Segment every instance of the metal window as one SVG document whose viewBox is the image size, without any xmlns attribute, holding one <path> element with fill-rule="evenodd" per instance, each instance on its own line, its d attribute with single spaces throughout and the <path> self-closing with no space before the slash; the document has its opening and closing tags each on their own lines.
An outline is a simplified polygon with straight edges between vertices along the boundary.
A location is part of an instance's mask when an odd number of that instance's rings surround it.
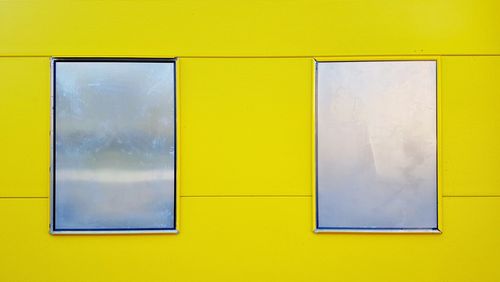
<svg viewBox="0 0 500 282">
<path fill-rule="evenodd" d="M 54 59 L 52 63 L 53 79 L 52 115 L 51 194 L 51 233 L 83 233 L 176 232 L 176 115 L 175 82 L 175 62 L 171 60 L 155 59 Z"/>
<path fill-rule="evenodd" d="M 424 232 L 437 232 L 436 97 L 436 61 L 373 61 L 369 62 L 317 62 L 316 122 L 316 231 L 403 232 L 407 231 Z"/>
</svg>

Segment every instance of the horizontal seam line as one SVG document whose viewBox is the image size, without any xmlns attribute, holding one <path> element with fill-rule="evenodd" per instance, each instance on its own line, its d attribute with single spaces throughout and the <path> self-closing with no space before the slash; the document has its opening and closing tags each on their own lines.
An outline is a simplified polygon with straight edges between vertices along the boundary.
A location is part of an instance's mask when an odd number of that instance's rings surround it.
<svg viewBox="0 0 500 282">
<path fill-rule="evenodd" d="M 187 197 L 185 198 L 194 197 L 312 197 L 312 195 L 180 195 L 180 197 Z M 50 197 L 46 196 L 0 196 L 0 199 L 47 199 Z M 500 197 L 500 195 L 443 195 L 443 197 L 448 198 L 458 197 L 457 198 L 463 197 L 480 198 L 480 197 L 491 198 L 495 198 Z"/>
<path fill-rule="evenodd" d="M 46 199 L 50 198 L 48 196 L 42 197 L 32 197 L 28 196 L 24 197 L 20 196 L 22 197 L 12 196 L 13 197 L 8 196 L 6 197 L 0 196 L 0 199 Z"/>
<path fill-rule="evenodd" d="M 472 197 L 470 198 L 477 197 L 475 198 L 480 197 L 488 197 L 493 198 L 500 197 L 500 195 L 443 195 L 443 197 L 451 198 L 456 197 Z"/>
<path fill-rule="evenodd" d="M 179 197 L 184 198 L 209 198 L 214 197 L 212 198 L 219 197 L 235 197 L 242 198 L 249 197 L 247 198 L 256 197 L 275 197 L 273 198 L 282 197 L 310 197 L 313 195 L 182 195 Z"/>
<path fill-rule="evenodd" d="M 198 56 L 171 56 L 158 54 L 138 55 L 131 54 L 123 55 L 56 55 L 58 54 L 50 55 L 6 55 L 0 54 L 0 58 L 47 58 L 56 57 L 63 58 L 67 57 L 78 58 L 215 58 L 213 59 L 222 58 L 250 58 L 248 59 L 255 58 L 307 58 L 312 59 L 316 58 L 345 57 L 402 57 L 406 56 L 411 57 L 419 57 L 438 56 L 465 57 L 469 56 L 478 57 L 491 57 L 500 56 L 500 54 L 494 53 L 490 54 L 422 54 L 395 54 L 385 55 L 367 54 L 363 55 L 359 54 L 355 54 L 351 55 L 347 54 L 337 55 L 304 55 L 292 56 L 294 55 L 286 56 L 261 56 L 257 55 L 253 56 L 215 56 L 206 56 L 202 55 Z"/>
<path fill-rule="evenodd" d="M 463 57 L 470 56 L 480 56 L 491 57 L 500 56 L 500 53 L 494 53 L 492 54 L 390 54 L 386 55 L 368 54 L 363 55 L 361 54 L 355 54 L 351 55 L 347 54 L 337 55 L 303 55 L 292 56 L 294 55 L 286 56 L 226 56 L 177 56 L 174 58 L 308 58 L 312 59 L 317 58 L 329 58 L 340 57 L 338 58 L 347 57 L 431 57 L 438 56 L 442 57 L 451 56 L 458 56 L 456 57 L 465 56 Z"/>
</svg>

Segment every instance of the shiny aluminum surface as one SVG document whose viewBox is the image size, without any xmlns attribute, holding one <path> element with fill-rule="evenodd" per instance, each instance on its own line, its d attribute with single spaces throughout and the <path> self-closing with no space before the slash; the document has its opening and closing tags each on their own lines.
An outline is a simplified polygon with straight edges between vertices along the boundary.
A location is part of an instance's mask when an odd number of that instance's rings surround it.
<svg viewBox="0 0 500 282">
<path fill-rule="evenodd" d="M 378 62 L 319 62 L 317 67 L 317 166 L 318 228 L 347 230 L 354 229 L 437 229 L 436 144 L 436 63 L 432 61 L 380 61 Z"/>
<path fill-rule="evenodd" d="M 52 223 L 54 231 L 144 230 L 175 229 L 175 66 L 173 62 L 85 61 L 54 61 L 55 78 L 54 85 L 54 118 L 53 131 L 55 135 L 53 163 L 53 184 L 54 218 Z"/>
</svg>

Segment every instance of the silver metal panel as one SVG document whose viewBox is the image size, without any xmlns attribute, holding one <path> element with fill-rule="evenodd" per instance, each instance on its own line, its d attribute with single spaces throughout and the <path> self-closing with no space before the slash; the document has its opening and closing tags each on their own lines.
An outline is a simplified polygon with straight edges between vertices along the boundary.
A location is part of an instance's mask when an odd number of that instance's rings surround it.
<svg viewBox="0 0 500 282">
<path fill-rule="evenodd" d="M 55 135 L 53 163 L 53 215 L 52 230 L 59 233 L 103 231 L 114 232 L 129 231 L 153 232 L 175 228 L 175 67 L 174 62 L 146 61 L 84 61 L 62 60 L 54 63 L 54 118 L 53 131 Z"/>
<path fill-rule="evenodd" d="M 382 61 L 378 62 L 322 62 L 317 64 L 317 229 L 338 229 L 344 231 L 360 229 L 376 229 L 399 232 L 403 229 L 414 229 L 414 231 L 437 228 L 436 136 L 436 63 L 432 61 Z"/>
</svg>

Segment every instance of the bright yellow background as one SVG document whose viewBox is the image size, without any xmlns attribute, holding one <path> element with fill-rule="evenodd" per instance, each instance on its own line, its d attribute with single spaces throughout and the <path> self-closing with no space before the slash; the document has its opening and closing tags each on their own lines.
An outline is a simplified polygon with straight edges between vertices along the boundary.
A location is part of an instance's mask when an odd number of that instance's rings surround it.
<svg viewBox="0 0 500 282">
<path fill-rule="evenodd" d="M 286 0 L 237 2 L 190 0 L 176 1 L 17 1 L 0 1 L 0 215 L 0 281 L 334 281 L 500 281 L 500 26 L 498 1 L 339 1 Z M 180 156 L 179 181 L 180 233 L 176 235 L 96 235 L 54 236 L 48 234 L 50 94 L 50 56 L 91 56 L 178 57 Z M 427 58 L 430 54 L 440 61 L 440 186 L 442 209 L 441 234 L 313 234 L 313 227 L 313 142 L 313 58 L 348 56 L 360 60 L 387 56 Z"/>
</svg>

